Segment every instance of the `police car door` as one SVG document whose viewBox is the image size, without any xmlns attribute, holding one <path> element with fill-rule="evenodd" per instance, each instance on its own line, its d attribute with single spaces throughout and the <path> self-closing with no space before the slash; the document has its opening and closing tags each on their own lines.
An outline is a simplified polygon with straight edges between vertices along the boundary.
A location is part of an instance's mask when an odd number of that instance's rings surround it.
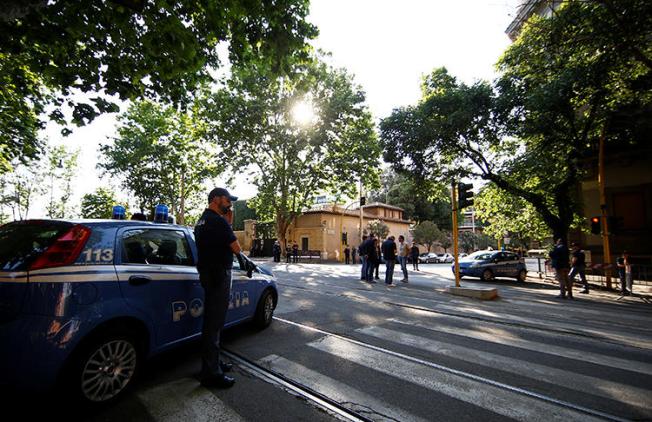
<svg viewBox="0 0 652 422">
<path fill-rule="evenodd" d="M 248 278 L 245 271 L 241 270 L 238 261 L 234 258 L 232 273 L 232 280 L 229 307 L 226 320 L 226 324 L 232 324 L 236 322 L 253 316 L 257 300 L 258 290 L 258 282 L 256 279 L 258 273 L 254 272 L 252 278 Z"/>
<path fill-rule="evenodd" d="M 140 228 L 126 228 L 119 231 L 118 238 L 119 250 L 117 256 L 120 261 L 116 267 L 122 292 L 128 304 L 148 316 L 156 328 L 155 345 L 159 347 L 188 337 L 199 332 L 200 318 L 203 311 L 203 295 L 193 256 L 185 231 L 177 227 L 156 227 L 148 226 Z"/>
</svg>

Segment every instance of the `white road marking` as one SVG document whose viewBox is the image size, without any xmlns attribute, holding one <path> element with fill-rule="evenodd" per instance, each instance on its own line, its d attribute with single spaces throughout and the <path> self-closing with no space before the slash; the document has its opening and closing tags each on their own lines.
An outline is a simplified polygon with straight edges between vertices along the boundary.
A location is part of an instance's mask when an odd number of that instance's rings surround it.
<svg viewBox="0 0 652 422">
<path fill-rule="evenodd" d="M 652 410 L 652 392 L 631 386 L 598 378 L 575 373 L 534 363 L 487 352 L 466 348 L 453 344 L 404 333 L 379 327 L 372 326 L 355 330 L 360 333 L 378 338 L 465 361 L 540 380 L 588 394 L 592 394 L 646 409 Z"/>
<path fill-rule="evenodd" d="M 524 421 L 574 421 L 583 422 L 600 420 L 589 415 L 519 394 L 497 387 L 446 372 L 437 368 L 408 360 L 367 347 L 336 337 L 328 335 L 319 340 L 309 343 L 309 346 L 365 367 L 420 386 L 513 419 Z"/>
<path fill-rule="evenodd" d="M 419 320 L 407 320 L 392 318 L 387 321 L 422 328 L 432 331 L 456 335 L 519 348 L 583 361 L 644 374 L 652 375 L 652 365 L 643 362 L 633 361 L 586 351 L 571 349 L 550 344 L 545 344 L 523 339 L 511 332 L 499 327 L 492 327 L 480 326 L 474 330 L 456 327 L 449 327 L 434 323 L 429 323 Z"/>
<path fill-rule="evenodd" d="M 402 409 L 391 406 L 348 385 L 321 374 L 304 366 L 276 355 L 270 355 L 259 360 L 258 363 L 271 370 L 279 373 L 305 386 L 310 388 L 356 412 L 378 421 L 406 421 L 425 422 L 425 419 L 420 418 Z M 370 409 L 374 413 L 369 413 Z"/>
</svg>

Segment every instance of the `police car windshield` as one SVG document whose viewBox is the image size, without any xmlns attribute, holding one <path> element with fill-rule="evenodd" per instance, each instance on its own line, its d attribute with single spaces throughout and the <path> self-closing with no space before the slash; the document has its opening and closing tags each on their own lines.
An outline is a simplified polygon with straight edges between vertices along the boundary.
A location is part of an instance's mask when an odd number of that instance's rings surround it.
<svg viewBox="0 0 652 422">
<path fill-rule="evenodd" d="M 465 258 L 475 260 L 488 260 L 492 258 L 493 254 L 493 252 L 482 251 L 478 251 L 474 253 Z"/>
<path fill-rule="evenodd" d="M 58 238 L 66 232 L 73 225 L 71 223 L 56 221 L 49 221 L 33 220 L 33 221 L 10 223 L 0 227 L 0 271 L 23 271 L 46 249 Z"/>
</svg>

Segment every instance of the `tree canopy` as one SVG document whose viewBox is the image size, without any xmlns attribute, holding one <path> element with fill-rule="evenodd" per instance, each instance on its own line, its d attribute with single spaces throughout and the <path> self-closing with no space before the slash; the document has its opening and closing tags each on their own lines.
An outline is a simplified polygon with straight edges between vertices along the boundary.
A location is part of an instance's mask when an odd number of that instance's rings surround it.
<svg viewBox="0 0 652 422">
<path fill-rule="evenodd" d="M 652 32 L 650 3 L 642 0 L 628 0 L 617 5 L 609 1 L 565 2 L 550 18 L 534 17 L 499 62 L 500 77 L 495 84 L 479 81 L 469 85 L 458 81 L 443 68 L 434 70 L 423 82 L 423 98 L 417 105 L 398 109 L 381 123 L 381 139 L 385 149 L 385 156 L 394 166 L 431 180 L 448 180 L 466 177 L 484 179 L 509 195 L 519 198 L 532 206 L 555 237 L 566 239 L 569 228 L 577 220 L 580 207 L 575 188 L 585 173 L 584 162 L 596 152 L 595 147 L 602 133 L 609 142 L 634 143 L 641 126 L 649 125 L 649 108 L 652 103 L 650 56 Z M 632 46 L 622 47 L 622 38 L 632 41 Z M 612 8 L 617 8 L 617 16 L 613 16 Z M 636 111 L 629 116 L 624 110 Z M 609 28 L 620 36 L 614 37 Z"/>
<path fill-rule="evenodd" d="M 275 219 L 277 236 L 283 245 L 288 226 L 298 214 L 311 205 L 316 195 L 327 192 L 338 197 L 354 195 L 355 185 L 351 181 L 361 179 L 368 187 L 377 184 L 380 151 L 371 116 L 365 104 L 365 95 L 344 70 L 332 68 L 316 59 L 308 65 L 296 69 L 291 77 L 277 77 L 271 72 L 263 72 L 260 67 L 237 69 L 226 87 L 207 97 L 204 103 L 204 116 L 210 123 L 210 132 L 220 148 L 220 161 L 227 167 L 238 173 L 248 172 L 251 181 L 258 189 L 257 197 L 248 202 L 263 222 Z"/>
<path fill-rule="evenodd" d="M 307 39 L 316 37 L 317 29 L 305 21 L 309 4 L 308 0 L 283 0 L 254 2 L 242 0 L 223 2 L 212 0 L 142 0 L 133 2 L 96 0 L 86 1 L 61 0 L 51 1 L 30 0 L 12 2 L 0 12 L 0 108 L 0 171 L 8 169 L 8 163 L 17 157 L 32 158 L 41 150 L 36 133 L 44 124 L 41 114 L 48 110 L 50 119 L 66 125 L 65 107 L 71 108 L 72 122 L 79 125 L 88 123 L 101 113 L 118 111 L 116 100 L 152 99 L 167 103 L 188 104 L 194 90 L 203 83 L 212 80 L 209 70 L 219 68 L 226 57 L 219 57 L 217 46 L 224 41 L 228 46 L 228 60 L 235 65 L 262 61 L 282 74 L 307 56 Z M 88 94 L 86 100 L 72 94 L 79 92 Z"/>
<path fill-rule="evenodd" d="M 168 205 L 178 224 L 184 224 L 190 201 L 204 201 L 203 183 L 217 176 L 222 170 L 217 164 L 217 148 L 207 140 L 205 123 L 199 119 L 196 108 L 183 112 L 148 101 L 133 103 L 119 119 L 118 136 L 110 143 L 101 146 L 102 160 L 98 165 L 104 172 L 116 178 L 124 188 L 134 195 L 141 211 L 150 211 L 159 203 Z"/>
</svg>

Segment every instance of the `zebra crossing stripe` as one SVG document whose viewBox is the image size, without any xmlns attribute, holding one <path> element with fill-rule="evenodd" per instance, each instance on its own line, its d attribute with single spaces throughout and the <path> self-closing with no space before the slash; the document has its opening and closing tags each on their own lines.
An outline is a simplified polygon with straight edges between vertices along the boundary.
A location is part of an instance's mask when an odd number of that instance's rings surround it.
<svg viewBox="0 0 652 422">
<path fill-rule="evenodd" d="M 183 378 L 178 380 L 157 386 L 138 393 L 137 396 L 144 405 L 152 418 L 159 422 L 191 421 L 196 422 L 245 422 L 242 417 L 223 402 L 209 390 L 201 386 L 195 378 Z"/>
<path fill-rule="evenodd" d="M 497 386 L 499 383 L 488 384 L 466 376 L 456 375 L 454 370 L 445 371 L 438 365 L 414 358 L 406 359 L 393 354 L 388 354 L 373 348 L 335 336 L 327 335 L 320 339 L 309 343 L 308 346 L 365 367 L 468 403 L 516 420 L 540 422 L 559 421 L 569 421 L 586 422 L 603 420 L 585 413 L 540 400 L 534 397 L 520 394 Z M 609 419 L 619 419 L 604 415 Z"/>
<path fill-rule="evenodd" d="M 536 379 L 585 393 L 614 400 L 645 409 L 652 410 L 652 402 L 649 391 L 631 386 L 594 377 L 588 376 L 513 358 L 483 351 L 478 351 L 453 344 L 430 339 L 379 327 L 371 326 L 356 330 L 357 332 L 380 339 L 397 343 L 476 364 L 520 375 L 527 374 L 527 377 Z"/>
<path fill-rule="evenodd" d="M 302 384 L 340 403 L 348 403 L 347 407 L 376 421 L 405 421 L 423 422 L 427 421 L 399 408 L 390 407 L 385 403 L 346 384 L 319 373 L 304 366 L 276 355 L 270 355 L 259 360 L 258 363 L 291 379 L 298 380 Z"/>
<path fill-rule="evenodd" d="M 520 338 L 503 328 L 497 327 L 479 327 L 474 330 L 456 327 L 448 327 L 438 324 L 416 320 L 407 320 L 395 318 L 391 318 L 386 321 L 421 328 L 431 331 L 461 336 L 542 353 L 564 357 L 624 370 L 652 375 L 652 365 L 643 362 L 633 361 L 586 351 L 571 349 L 550 344 L 544 344 Z M 611 347 L 623 349 L 623 346 L 610 345 Z"/>
</svg>

